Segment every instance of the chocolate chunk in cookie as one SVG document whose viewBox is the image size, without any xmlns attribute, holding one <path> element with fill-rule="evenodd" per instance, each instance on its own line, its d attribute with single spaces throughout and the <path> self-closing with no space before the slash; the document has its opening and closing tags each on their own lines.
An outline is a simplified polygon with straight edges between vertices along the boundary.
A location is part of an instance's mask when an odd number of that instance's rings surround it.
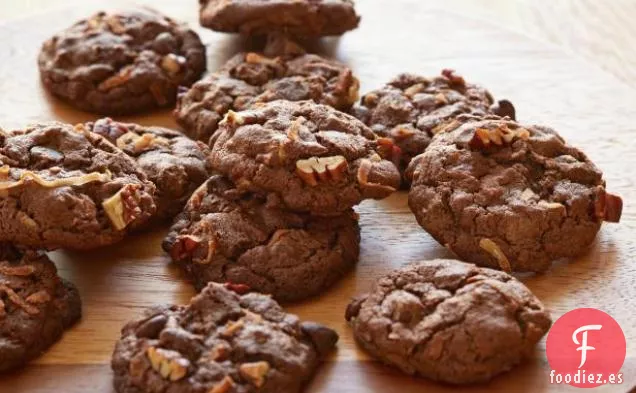
<svg viewBox="0 0 636 393">
<path fill-rule="evenodd" d="M 462 259 L 484 266 L 510 271 L 545 271 L 553 260 L 581 255 L 592 243 L 603 221 L 618 222 L 623 204 L 620 198 L 606 192 L 601 171 L 579 150 L 569 145 L 554 131 L 546 127 L 521 125 L 513 121 L 493 116 L 482 118 L 465 115 L 445 126 L 424 153 L 412 160 L 408 172 L 412 173 L 413 182 L 409 196 L 409 205 L 421 226 L 437 240 L 454 252 Z"/>
<path fill-rule="evenodd" d="M 194 84 L 190 90 L 184 90 L 179 96 L 174 115 L 186 134 L 192 138 L 207 142 L 216 131 L 219 123 L 230 110 L 237 111 L 244 110 L 257 103 L 268 102 L 280 99 L 293 101 L 310 100 L 345 111 L 349 109 L 357 99 L 359 83 L 347 66 L 334 60 L 329 60 L 313 54 L 285 55 L 270 57 L 257 53 L 251 52 L 238 54 L 226 63 L 218 73 L 213 74 Z"/>
<path fill-rule="evenodd" d="M 355 12 L 353 0 L 277 0 L 200 0 L 200 24 L 219 32 L 238 33 L 245 35 L 260 35 L 281 32 L 294 36 L 313 37 L 341 35 L 350 30 L 357 28 L 360 18 Z"/>
<path fill-rule="evenodd" d="M 156 207 L 153 198 L 155 187 L 146 177 L 134 160 L 100 136 L 87 130 L 82 125 L 75 128 L 67 124 L 53 122 L 40 124 L 10 133 L 0 132 L 0 237 L 0 241 L 9 241 L 25 246 L 52 249 L 58 248 L 89 249 L 112 244 L 122 239 L 126 232 L 145 223 L 155 213 Z"/>
<path fill-rule="evenodd" d="M 246 392 L 297 393 L 311 379 L 323 356 L 332 350 L 338 339 L 336 332 L 319 324 L 299 321 L 297 317 L 287 313 L 270 297 L 255 293 L 239 294 L 220 284 L 210 284 L 186 306 L 168 306 L 148 311 L 145 317 L 127 324 L 122 330 L 122 336 L 116 345 L 111 364 L 114 372 L 114 383 L 117 393 L 168 392 L 194 392 L 217 393 Z"/>
<path fill-rule="evenodd" d="M 495 104 L 492 95 L 484 88 L 478 85 L 467 83 L 464 78 L 449 70 L 443 70 L 441 75 L 433 78 L 427 78 L 411 74 L 401 74 L 381 88 L 366 94 L 352 110 L 352 114 L 369 126 L 375 133 L 384 138 L 388 138 L 388 148 L 383 152 L 383 156 L 392 158 L 403 174 L 411 159 L 425 150 L 438 130 L 439 125 L 463 113 L 470 113 L 478 115 L 493 113 L 503 116 L 508 116 L 514 120 L 516 111 L 510 102 L 503 100 Z M 403 186 L 408 187 L 408 179 L 404 177 Z"/>
<path fill-rule="evenodd" d="M 239 190 L 259 193 L 268 196 L 270 205 L 320 215 L 332 215 L 346 211 L 367 198 L 381 199 L 391 194 L 399 186 L 400 178 L 397 168 L 389 161 L 383 159 L 374 151 L 377 147 L 376 137 L 371 130 L 355 118 L 324 105 L 319 105 L 309 101 L 294 102 L 286 101 L 275 101 L 241 112 L 229 112 L 218 131 L 212 139 L 213 146 L 210 157 L 213 168 L 228 176 L 237 186 Z"/>
<path fill-rule="evenodd" d="M 156 186 L 155 202 L 157 206 L 156 220 L 171 219 L 180 212 L 192 193 L 199 186 L 209 177 L 210 173 L 206 160 L 209 153 L 208 145 L 189 139 L 179 132 L 161 127 L 146 127 L 135 124 L 116 122 L 108 118 L 104 118 L 92 123 L 85 124 L 88 129 L 104 137 L 135 159 L 140 167 Z"/>
<path fill-rule="evenodd" d="M 31 251 L 20 251 L 7 243 L 1 243 L 0 248 L 0 373 L 22 366 L 40 355 L 60 338 L 66 329 L 70 328 L 81 316 L 81 303 L 78 291 L 75 286 L 59 277 L 55 266 L 43 252 Z"/>
<path fill-rule="evenodd" d="M 145 9 L 144 10 L 113 13 L 100 12 L 57 34 L 43 44 L 38 60 L 41 77 L 44 85 L 50 92 L 83 110 L 103 114 L 132 114 L 155 108 L 171 106 L 175 103 L 178 85 L 189 86 L 200 78 L 206 67 L 205 49 L 197 34 L 185 26 L 156 12 Z"/>
<path fill-rule="evenodd" d="M 333 217 L 314 217 L 304 214 L 268 208 L 266 200 L 255 195 L 241 193 L 226 178 L 216 175 L 209 180 L 194 193 L 183 213 L 176 221 L 163 245 L 166 250 L 199 290 L 211 281 L 239 284 L 260 292 L 273 295 L 279 301 L 293 301 L 303 299 L 320 293 L 336 282 L 354 266 L 358 259 L 360 238 L 357 217 L 352 210 Z"/>
<path fill-rule="evenodd" d="M 485 382 L 517 365 L 534 351 L 536 344 L 551 326 L 549 313 L 538 299 L 519 281 L 505 273 L 452 260 L 433 260 L 408 265 L 379 279 L 370 292 L 355 299 L 347 308 L 346 318 L 350 323 L 358 343 L 374 357 L 407 373 L 451 384 L 467 384 Z"/>
</svg>

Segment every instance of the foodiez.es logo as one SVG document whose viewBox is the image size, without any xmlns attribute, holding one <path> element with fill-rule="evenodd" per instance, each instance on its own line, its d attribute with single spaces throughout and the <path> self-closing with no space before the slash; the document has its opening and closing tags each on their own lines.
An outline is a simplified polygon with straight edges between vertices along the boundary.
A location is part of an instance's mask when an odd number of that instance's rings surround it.
<svg viewBox="0 0 636 393">
<path fill-rule="evenodd" d="M 581 352 L 581 362 L 578 368 L 580 369 L 585 363 L 587 358 L 587 350 L 595 350 L 596 348 L 587 345 L 588 341 L 588 330 L 601 330 L 603 325 L 587 325 L 581 327 L 574 331 L 573 336 L 572 334 L 572 339 L 576 344 L 580 344 L 577 338 L 577 336 L 581 331 L 583 336 L 582 345 L 576 350 Z"/>
<path fill-rule="evenodd" d="M 589 388 L 607 384 L 619 384 L 623 382 L 623 376 L 620 370 L 623 365 L 626 355 L 626 342 L 624 334 L 618 323 L 609 315 L 599 310 L 590 308 L 583 308 L 568 312 L 556 321 L 548 334 L 546 345 L 547 358 L 551 368 L 550 375 L 550 383 L 559 384 L 565 383 L 576 387 Z"/>
</svg>

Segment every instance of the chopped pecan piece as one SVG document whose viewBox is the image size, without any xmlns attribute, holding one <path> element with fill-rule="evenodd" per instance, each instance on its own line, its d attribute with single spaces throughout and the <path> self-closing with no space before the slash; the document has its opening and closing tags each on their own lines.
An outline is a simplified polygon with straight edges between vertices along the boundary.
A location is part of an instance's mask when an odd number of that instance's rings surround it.
<svg viewBox="0 0 636 393">
<path fill-rule="evenodd" d="M 260 64 L 272 67 L 278 69 L 282 68 L 282 61 L 279 57 L 271 58 L 259 54 L 257 53 L 251 52 L 246 54 L 245 59 L 246 62 L 252 64 Z"/>
<path fill-rule="evenodd" d="M 186 59 L 182 56 L 176 55 L 171 53 L 166 55 L 162 58 L 161 65 L 162 69 L 163 69 L 171 75 L 175 75 L 179 73 L 186 62 Z"/>
<path fill-rule="evenodd" d="M 461 87 L 465 86 L 467 84 L 466 83 L 463 77 L 456 74 L 454 70 L 449 69 L 445 69 L 441 71 L 442 76 L 443 76 L 449 80 L 451 85 L 457 85 Z"/>
<path fill-rule="evenodd" d="M 364 95 L 362 99 L 362 104 L 367 107 L 371 108 L 375 107 L 378 103 L 379 99 L 378 95 L 373 93 L 369 93 L 365 95 Z"/>
<path fill-rule="evenodd" d="M 543 200 L 541 200 L 536 204 L 539 206 L 545 208 L 549 210 L 557 210 L 563 215 L 567 214 L 566 213 L 566 208 L 563 204 L 556 202 L 551 202 Z"/>
<path fill-rule="evenodd" d="M 232 378 L 229 376 L 225 376 L 220 382 L 212 387 L 207 393 L 225 393 L 229 392 L 232 387 L 234 386 L 234 382 Z"/>
<path fill-rule="evenodd" d="M 0 274 L 8 276 L 27 276 L 32 275 L 35 271 L 35 267 L 31 265 L 23 265 L 21 266 L 0 266 Z"/>
<path fill-rule="evenodd" d="M 245 284 L 237 284 L 229 282 L 224 283 L 225 288 L 226 288 L 240 295 L 246 294 L 247 293 L 251 290 L 249 286 Z"/>
<path fill-rule="evenodd" d="M 2 165 L 4 166 L 0 167 L 0 181 L 4 181 L 9 179 L 10 175 L 10 167 L 7 165 Z"/>
<path fill-rule="evenodd" d="M 27 314 L 39 314 L 39 309 L 25 302 L 13 289 L 8 286 L 4 284 L 0 284 L 0 293 L 3 292 L 5 293 L 10 301 L 24 310 Z"/>
<path fill-rule="evenodd" d="M 54 179 L 55 180 L 48 180 L 33 172 L 29 171 L 22 171 L 19 181 L 5 182 L 0 182 L 0 190 L 16 188 L 28 183 L 33 182 L 47 188 L 54 188 L 68 186 L 79 186 L 93 182 L 102 182 L 104 183 L 112 180 L 112 174 L 108 171 L 104 173 L 93 172 L 85 175 Z"/>
<path fill-rule="evenodd" d="M 446 132 L 448 130 L 452 130 L 457 128 L 457 127 L 460 123 L 458 120 L 454 119 L 453 120 L 449 120 L 441 123 L 436 126 L 430 131 L 432 135 L 437 135 L 437 134 Z"/>
<path fill-rule="evenodd" d="M 417 94 L 422 92 L 426 89 L 426 85 L 422 83 L 418 83 L 411 86 L 404 90 L 404 93 L 407 97 L 412 98 Z"/>
<path fill-rule="evenodd" d="M 348 170 L 348 164 L 344 156 L 333 156 L 331 157 L 313 157 L 303 160 L 298 160 L 296 163 L 296 172 L 301 179 L 307 184 L 311 186 L 317 186 L 319 181 L 326 181 L 330 180 L 337 181 L 343 178 L 343 174 Z"/>
<path fill-rule="evenodd" d="M 101 14 L 98 14 L 93 17 L 87 20 L 87 26 L 86 30 L 89 31 L 96 30 L 101 25 L 103 18 Z"/>
<path fill-rule="evenodd" d="M 378 147 L 377 150 L 381 157 L 390 161 L 399 168 L 402 157 L 402 149 L 398 146 L 394 144 L 390 138 L 378 138 L 376 141 Z"/>
<path fill-rule="evenodd" d="M 300 138 L 299 136 L 300 128 L 306 120 L 305 118 L 301 116 L 301 117 L 297 118 L 291 125 L 287 131 L 287 136 L 290 140 L 295 141 L 299 140 Z"/>
<path fill-rule="evenodd" d="M 120 18 L 116 15 L 112 15 L 106 19 L 106 22 L 112 32 L 119 35 L 124 33 L 126 32 L 126 28 L 125 27 L 121 22 Z"/>
<path fill-rule="evenodd" d="M 183 378 L 187 375 L 190 365 L 190 361 L 184 357 L 178 352 L 161 348 L 149 347 L 145 353 L 150 361 L 152 368 L 161 375 L 164 379 L 168 379 L 171 381 L 177 381 Z"/>
<path fill-rule="evenodd" d="M 415 135 L 416 131 L 411 127 L 399 126 L 394 128 L 391 132 L 391 136 L 394 140 L 399 141 L 405 140 Z M 383 138 L 378 138 L 381 139 Z"/>
<path fill-rule="evenodd" d="M 128 82 L 132 74 L 133 69 L 132 66 L 128 66 L 123 68 L 116 74 L 108 78 L 102 82 L 98 86 L 98 90 L 104 92 L 120 86 Z"/>
<path fill-rule="evenodd" d="M 51 296 L 49 294 L 46 290 L 41 290 L 37 292 L 30 295 L 26 298 L 26 302 L 28 303 L 35 304 L 43 304 L 48 302 L 51 300 Z"/>
<path fill-rule="evenodd" d="M 103 201 L 102 205 L 106 214 L 116 230 L 120 231 L 125 229 L 128 225 L 140 216 L 142 212 L 139 206 L 139 197 L 138 192 L 141 186 L 136 184 L 128 184 L 122 188 L 115 194 L 111 197 Z"/>
<path fill-rule="evenodd" d="M 469 144 L 473 148 L 477 150 L 487 148 L 494 145 L 498 146 L 502 146 L 505 144 L 511 144 L 515 139 L 527 140 L 530 136 L 529 131 L 523 128 L 519 128 L 512 130 L 505 125 L 493 129 L 477 128 Z"/>
<path fill-rule="evenodd" d="M 339 92 L 347 88 L 347 98 L 346 105 L 351 106 L 357 102 L 359 98 L 359 90 L 360 84 L 358 79 L 354 77 L 351 69 L 341 75 L 338 80 L 338 86 Z"/>
<path fill-rule="evenodd" d="M 193 252 L 199 247 L 201 243 L 201 239 L 199 237 L 188 235 L 179 235 L 175 241 L 170 252 L 171 256 L 174 261 L 180 261 L 192 257 Z"/>
<path fill-rule="evenodd" d="M 243 117 L 236 112 L 229 110 L 222 121 L 218 124 L 220 125 L 224 125 L 226 124 L 233 127 L 243 125 L 244 121 Z"/>
<path fill-rule="evenodd" d="M 256 387 L 260 387 L 265 383 L 266 376 L 270 369 L 269 363 L 265 361 L 258 361 L 260 362 L 246 363 L 239 366 L 239 373 Z"/>
<path fill-rule="evenodd" d="M 249 321 L 255 322 L 259 323 L 263 321 L 263 317 L 260 314 L 256 313 L 253 312 L 247 309 L 243 309 L 245 316 L 244 318 Z"/>
<path fill-rule="evenodd" d="M 601 220 L 615 223 L 619 222 L 622 214 L 623 203 L 621 197 L 606 192 L 604 188 L 601 188 L 594 205 L 594 214 Z"/>
<path fill-rule="evenodd" d="M 215 361 L 221 361 L 226 360 L 230 352 L 230 349 L 227 344 L 219 344 L 215 346 L 208 352 L 207 357 L 212 360 Z"/>
<path fill-rule="evenodd" d="M 512 272 L 512 268 L 508 259 L 499 246 L 495 242 L 490 239 L 486 238 L 482 238 L 479 243 L 479 247 L 483 249 L 496 259 L 501 270 L 508 273 Z"/>
<path fill-rule="evenodd" d="M 223 332 L 221 332 L 221 336 L 226 337 L 231 337 L 241 329 L 242 329 L 244 325 L 244 320 L 240 319 L 236 321 L 228 321 Z"/>
<path fill-rule="evenodd" d="M 435 95 L 435 103 L 438 105 L 447 105 L 449 102 L 446 96 L 442 93 L 439 93 Z"/>
<path fill-rule="evenodd" d="M 133 132 L 129 132 L 119 137 L 116 141 L 116 145 L 121 149 L 125 149 L 132 144 L 132 148 L 133 152 L 138 153 L 142 152 L 148 149 L 152 149 L 159 145 L 163 146 L 167 146 L 169 143 L 167 139 L 148 133 L 142 134 L 141 136 Z"/>
<path fill-rule="evenodd" d="M 373 168 L 373 161 L 370 159 L 363 159 L 360 164 L 357 175 L 357 179 L 359 184 L 364 188 L 376 189 L 385 192 L 389 194 L 397 190 L 393 187 L 375 183 L 369 182 L 369 176 Z M 381 159 L 379 155 L 377 159 Z"/>
</svg>

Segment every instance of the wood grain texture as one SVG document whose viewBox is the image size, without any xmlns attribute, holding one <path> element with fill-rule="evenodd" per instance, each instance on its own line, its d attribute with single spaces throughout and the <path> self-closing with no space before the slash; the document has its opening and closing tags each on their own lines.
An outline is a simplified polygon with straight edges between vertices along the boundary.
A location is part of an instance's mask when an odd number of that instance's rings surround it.
<svg viewBox="0 0 636 393">
<path fill-rule="evenodd" d="M 473 18 L 479 18 L 506 29 L 549 43 L 557 45 L 567 52 L 579 56 L 613 74 L 629 86 L 636 88 L 636 53 L 633 49 L 632 37 L 636 37 L 636 24 L 631 22 L 636 14 L 636 1 L 632 0 L 443 0 L 420 0 L 416 6 L 420 9 L 436 6 L 452 12 Z M 44 13 L 64 5 L 74 3 L 87 3 L 77 0 L 28 0 L 14 1 L 4 0 L 4 5 L 0 0 L 0 23 L 37 12 Z M 138 0 L 137 3 L 152 5 L 158 2 L 155 0 Z M 159 3 L 180 3 L 179 0 L 163 0 Z M 393 0 L 398 7 L 402 6 L 401 0 Z M 369 0 L 356 0 L 360 3 Z"/>
<path fill-rule="evenodd" d="M 630 201 L 636 198 L 636 176 L 629 166 L 636 161 L 636 128 L 630 116 L 636 103 L 636 92 L 615 77 L 551 45 L 546 45 L 491 23 L 431 7 L 427 1 L 402 0 L 399 7 L 386 7 L 386 0 L 360 0 L 357 5 L 364 19 L 361 28 L 338 39 L 329 39 L 315 45 L 320 52 L 349 63 L 361 79 L 363 92 L 377 87 L 402 70 L 433 75 L 443 67 L 454 67 L 470 80 L 487 85 L 498 97 L 509 97 L 517 105 L 521 121 L 552 125 L 574 144 L 583 148 L 605 173 L 609 191 L 622 195 L 626 203 L 622 224 L 605 226 L 588 254 L 575 261 L 558 263 L 545 275 L 520 277 L 546 304 L 555 318 L 576 307 L 596 307 L 611 313 L 623 327 L 628 343 L 628 356 L 624 367 L 625 385 L 604 387 L 595 391 L 625 393 L 636 382 L 636 264 L 631 260 L 636 253 L 636 209 Z M 185 303 L 194 292 L 158 247 L 167 229 L 162 227 L 151 233 L 138 235 L 108 249 L 85 253 L 57 252 L 52 254 L 63 276 L 77 283 L 84 301 L 84 319 L 57 344 L 24 371 L 0 377 L 0 392 L 87 392 L 112 393 L 109 359 L 121 325 L 155 303 Z M 361 260 L 356 270 L 322 296 L 286 308 L 304 318 L 322 322 L 336 329 L 342 337 L 338 348 L 309 388 L 310 392 L 445 392 L 453 389 L 418 379 L 409 378 L 373 362 L 357 348 L 342 315 L 350 297 L 369 288 L 375 277 L 410 261 L 450 255 L 419 227 L 406 206 L 406 194 L 399 193 L 383 201 L 367 201 L 357 208 L 361 216 L 362 240 Z M 10 128 L 41 120 L 85 121 L 95 116 L 80 112 L 44 94 L 37 78 L 36 56 L 42 41 L 71 22 L 111 2 L 99 0 L 79 6 L 48 11 L 39 15 L 4 23 L 0 28 L 0 53 L 4 54 L 0 67 L 0 126 Z M 550 385 L 543 341 L 532 360 L 522 367 L 486 385 L 469 389 L 475 392 L 534 392 L 573 391 L 577 389 Z M 245 44 L 240 38 L 199 30 L 208 48 L 209 69 L 214 69 Z M 196 5 L 164 0 L 152 2 L 162 11 L 196 25 Z M 122 118 L 145 124 L 176 126 L 167 111 L 145 116 Z"/>
</svg>

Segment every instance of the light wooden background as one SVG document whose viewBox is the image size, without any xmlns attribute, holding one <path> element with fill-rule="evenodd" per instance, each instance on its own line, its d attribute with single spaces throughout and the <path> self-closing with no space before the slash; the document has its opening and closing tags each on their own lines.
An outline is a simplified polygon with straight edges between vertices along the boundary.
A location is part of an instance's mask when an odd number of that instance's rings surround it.
<svg viewBox="0 0 636 393">
<path fill-rule="evenodd" d="M 623 368 L 626 384 L 619 386 L 605 386 L 595 391 L 624 393 L 636 384 L 636 255 L 636 210 L 631 202 L 635 197 L 636 131 L 636 54 L 630 41 L 635 36 L 636 0 L 357 0 L 363 19 L 360 29 L 339 39 L 328 39 L 316 45 L 316 50 L 349 63 L 361 79 L 363 92 L 380 85 L 399 71 L 433 74 L 443 67 L 454 67 L 472 81 L 484 83 L 498 96 L 512 98 L 523 121 L 553 125 L 572 143 L 585 149 L 605 172 L 609 190 L 624 197 L 625 209 L 621 225 L 606 225 L 588 254 L 575 262 L 558 264 L 545 275 L 520 277 L 547 305 L 555 318 L 576 307 L 598 307 L 610 313 L 624 328 L 628 343 L 628 357 Z M 0 377 L 0 392 L 112 392 L 109 359 L 121 325 L 154 303 L 186 302 L 193 293 L 159 249 L 166 228 L 136 236 L 106 250 L 87 253 L 56 252 L 52 254 L 63 276 L 77 283 L 84 300 L 84 319 L 44 356 L 23 371 Z M 449 255 L 418 227 L 406 206 L 406 195 L 401 193 L 381 202 L 366 201 L 358 208 L 363 229 L 362 254 L 358 269 L 322 297 L 287 307 L 302 317 L 327 323 L 342 334 L 338 352 L 330 358 L 308 390 L 314 392 L 445 392 L 453 389 L 421 380 L 408 378 L 376 364 L 356 348 L 342 315 L 350 297 L 368 288 L 375 277 L 406 262 Z M 0 1 L 0 127 L 18 127 L 32 121 L 53 119 L 77 122 L 94 118 L 46 96 L 38 81 L 35 60 L 41 41 L 76 19 L 114 3 L 103 0 L 87 1 L 71 6 L 68 0 Z M 487 385 L 475 387 L 469 391 L 529 392 L 572 391 L 576 389 L 550 385 L 543 342 L 531 362 Z M 214 69 L 245 44 L 238 38 L 199 30 L 208 47 L 209 69 Z M 196 25 L 196 1 L 143 0 L 161 10 Z M 167 112 L 125 119 L 147 124 L 175 126 Z"/>
</svg>

